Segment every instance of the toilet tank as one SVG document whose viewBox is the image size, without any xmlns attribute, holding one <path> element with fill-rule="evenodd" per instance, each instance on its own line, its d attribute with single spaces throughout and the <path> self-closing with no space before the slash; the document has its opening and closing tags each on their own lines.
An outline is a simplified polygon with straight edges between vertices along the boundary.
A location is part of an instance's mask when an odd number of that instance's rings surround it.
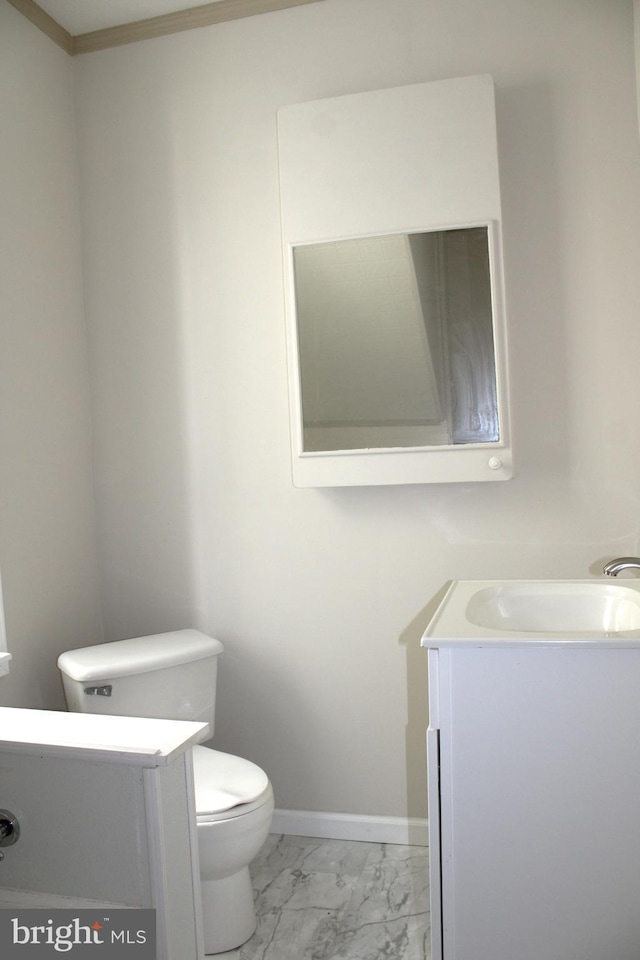
<svg viewBox="0 0 640 960">
<path fill-rule="evenodd" d="M 68 710 L 75 712 L 200 721 L 208 723 L 213 734 L 217 671 L 217 658 L 224 648 L 220 642 L 196 630 L 187 629 L 90 646 L 65 652 L 58 658 Z"/>
</svg>

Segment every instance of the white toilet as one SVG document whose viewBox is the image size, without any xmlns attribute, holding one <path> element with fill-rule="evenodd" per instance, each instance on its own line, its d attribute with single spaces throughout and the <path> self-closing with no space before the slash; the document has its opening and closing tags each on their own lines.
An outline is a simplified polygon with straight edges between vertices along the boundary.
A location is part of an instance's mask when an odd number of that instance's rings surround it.
<svg viewBox="0 0 640 960">
<path fill-rule="evenodd" d="M 213 733 L 218 655 L 224 650 L 220 642 L 192 629 L 101 644 L 65 652 L 58 659 L 69 711 L 184 720 L 207 721 Z M 235 949 L 255 932 L 256 920 L 248 864 L 259 851 L 269 832 L 274 805 L 272 789 L 266 774 L 252 762 L 199 745 L 193 748 L 195 790 L 205 945 L 207 955 Z"/>
</svg>

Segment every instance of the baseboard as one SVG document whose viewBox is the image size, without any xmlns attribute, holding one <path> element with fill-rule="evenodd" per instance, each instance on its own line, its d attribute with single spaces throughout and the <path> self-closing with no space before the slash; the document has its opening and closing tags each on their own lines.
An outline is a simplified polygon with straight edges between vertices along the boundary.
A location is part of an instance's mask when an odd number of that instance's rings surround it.
<svg viewBox="0 0 640 960">
<path fill-rule="evenodd" d="M 271 829 L 272 833 L 328 839 L 350 840 L 407 845 L 428 846 L 428 821 L 425 819 L 369 816 L 275 809 Z"/>
</svg>

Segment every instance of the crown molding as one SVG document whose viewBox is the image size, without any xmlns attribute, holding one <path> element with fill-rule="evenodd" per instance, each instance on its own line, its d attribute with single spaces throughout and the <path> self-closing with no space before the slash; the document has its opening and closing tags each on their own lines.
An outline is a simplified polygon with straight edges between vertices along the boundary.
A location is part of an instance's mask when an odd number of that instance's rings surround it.
<svg viewBox="0 0 640 960">
<path fill-rule="evenodd" d="M 36 3 L 32 0 L 9 0 L 7 1 L 66 52 L 71 55 L 73 51 L 73 37 Z"/>
<path fill-rule="evenodd" d="M 72 36 L 32 0 L 8 0 L 11 4 L 70 55 L 82 54 L 224 22 L 319 2 L 324 0 L 222 0 L 135 22 Z"/>
</svg>

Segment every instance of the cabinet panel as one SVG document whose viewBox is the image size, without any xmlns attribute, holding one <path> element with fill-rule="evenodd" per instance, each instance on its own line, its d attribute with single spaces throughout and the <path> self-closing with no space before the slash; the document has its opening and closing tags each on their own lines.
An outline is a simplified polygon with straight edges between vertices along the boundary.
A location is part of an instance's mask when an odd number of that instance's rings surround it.
<svg viewBox="0 0 640 960">
<path fill-rule="evenodd" d="M 0 905 L 7 907 L 71 907 L 101 904 L 156 909 L 157 960 L 195 960 L 203 954 L 197 835 L 191 745 L 209 735 L 206 723 L 78 714 L 0 707 L 0 771 L 1 803 L 20 821 L 19 841 L 4 847 L 0 865 Z"/>
<path fill-rule="evenodd" d="M 0 782 L 2 786 L 2 806 L 15 812 L 21 824 L 21 836 L 15 846 L 6 847 L 0 875 L 3 887 L 138 906 L 152 905 L 141 768 L 133 766 L 119 766 L 80 759 L 0 753 Z"/>
<path fill-rule="evenodd" d="M 446 960 L 538 960 L 542 956 L 568 960 L 637 960 L 640 934 L 640 818 L 636 801 L 640 793 L 640 751 L 636 734 L 640 726 L 640 650 L 572 650 L 539 647 L 535 649 L 439 649 L 440 797 L 443 953 Z"/>
</svg>

